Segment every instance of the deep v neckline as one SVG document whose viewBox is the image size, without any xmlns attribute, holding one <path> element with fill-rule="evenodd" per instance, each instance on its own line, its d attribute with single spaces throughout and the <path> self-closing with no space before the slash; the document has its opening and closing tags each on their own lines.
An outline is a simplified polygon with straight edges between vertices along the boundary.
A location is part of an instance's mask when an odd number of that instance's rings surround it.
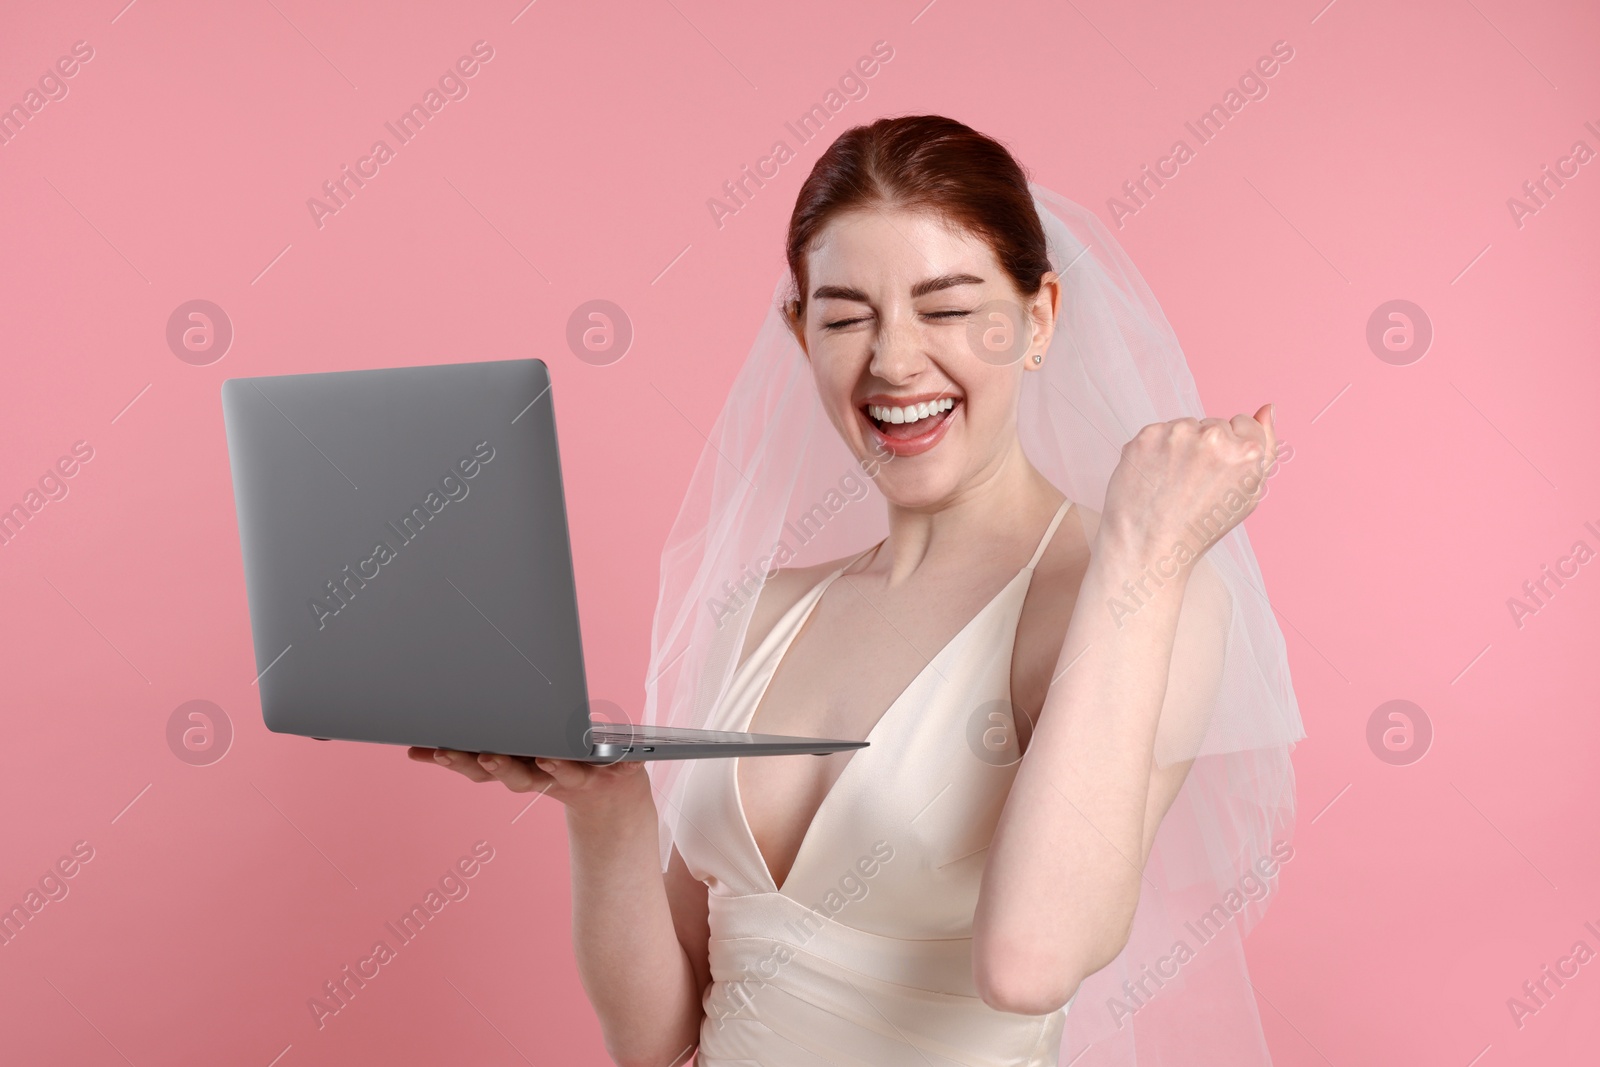
<svg viewBox="0 0 1600 1067">
<path fill-rule="evenodd" d="M 852 770 L 862 762 L 860 750 L 854 750 L 843 769 L 826 790 L 803 833 L 782 885 L 778 884 L 749 824 L 739 782 L 740 757 L 729 759 L 734 805 L 747 842 L 769 891 L 782 894 L 793 879 L 829 803 Z M 1058 508 L 1030 560 L 950 638 L 929 658 L 882 712 L 865 737 L 868 752 L 881 729 L 938 660 L 999 603 L 1018 581 L 1031 575 L 1073 502 L 1067 498 Z M 810 603 L 801 602 L 800 617 L 793 622 L 778 648 L 769 653 L 770 665 L 742 721 L 733 728 L 748 732 L 780 666 L 832 583 L 868 554 L 877 550 L 885 542 L 881 541 L 851 559 L 822 580 L 806 594 Z"/>
</svg>

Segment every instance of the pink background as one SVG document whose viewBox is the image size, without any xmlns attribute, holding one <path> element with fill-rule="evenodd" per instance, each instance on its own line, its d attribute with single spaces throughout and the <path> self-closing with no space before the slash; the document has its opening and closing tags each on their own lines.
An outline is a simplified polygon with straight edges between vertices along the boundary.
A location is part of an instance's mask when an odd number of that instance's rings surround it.
<svg viewBox="0 0 1600 1067">
<path fill-rule="evenodd" d="M 1277 40 L 1295 51 L 1255 100 L 1118 231 L 1182 338 L 1208 410 L 1225 416 L 1272 400 L 1293 453 L 1249 527 L 1286 635 L 1309 740 L 1299 748 L 1300 832 L 1278 902 L 1247 944 L 1269 1044 L 1279 1064 L 1593 1064 L 1600 1040 L 1600 961 L 1589 963 L 1519 1028 L 1505 1002 L 1600 923 L 1595 640 L 1600 630 L 1600 564 L 1590 563 L 1519 629 L 1506 602 L 1580 540 L 1600 550 L 1595 348 L 1600 162 L 1589 163 L 1519 228 L 1506 202 L 1580 140 L 1600 150 L 1600 13 L 1576 2 L 1128 4 L 719 3 L 181 3 L 108 1 L 68 5 L 9 4 L 0 41 L 0 105 L 15 103 L 79 39 L 95 54 L 1 151 L 0 506 L 10 507 L 79 439 L 95 454 L 0 554 L 8 770 L 0 778 L 0 906 L 19 901 L 78 840 L 95 855 L 0 953 L 0 1061 L 86 1064 L 604 1063 L 604 1052 L 572 963 L 561 810 L 408 763 L 399 750 L 271 735 L 260 721 L 218 390 L 227 376 L 540 356 L 557 382 L 585 632 L 596 694 L 639 706 L 660 548 L 710 421 L 766 307 L 794 194 L 823 145 L 845 127 L 886 114 L 944 112 L 1005 140 L 1042 183 L 1099 210 L 1213 103 Z M 319 1031 L 306 1003 L 480 839 L 495 856 L 421 936 Z M 306 204 L 479 39 L 494 59 L 340 211 L 317 227 Z M 593 367 L 567 350 L 567 316 L 596 297 L 622 305 L 638 334 L 620 363 Z M 1369 315 L 1393 298 L 1418 303 L 1434 325 L 1432 348 L 1407 367 L 1379 361 L 1364 339 Z M 224 359 L 194 367 L 167 348 L 167 317 L 192 298 L 217 302 L 236 330 Z M 1392 766 L 1368 749 L 1367 718 L 1389 699 L 1414 700 L 1435 731 L 1426 759 Z M 219 763 L 189 766 L 167 746 L 173 709 L 199 698 L 224 708 L 236 735 Z M 785 129 L 881 39 L 894 55 L 809 145 Z M 798 156 L 719 229 L 706 201 L 782 138 Z"/>
</svg>

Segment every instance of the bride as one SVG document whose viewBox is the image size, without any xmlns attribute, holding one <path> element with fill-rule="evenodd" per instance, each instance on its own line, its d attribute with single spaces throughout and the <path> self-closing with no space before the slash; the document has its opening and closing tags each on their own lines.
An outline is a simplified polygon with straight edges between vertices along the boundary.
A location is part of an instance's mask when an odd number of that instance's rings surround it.
<svg viewBox="0 0 1600 1067">
<path fill-rule="evenodd" d="M 1291 849 L 1293 789 L 1288 747 L 1302 735 L 1281 639 L 1241 522 L 1262 498 L 1279 449 L 1270 405 L 1229 419 L 1203 417 L 1183 356 L 1153 297 L 1105 228 L 1078 206 L 1033 185 L 1003 145 L 946 117 L 889 118 L 844 132 L 814 165 L 791 216 L 780 295 L 726 403 L 664 554 L 645 718 L 658 724 L 870 740 L 868 748 L 834 754 L 609 765 L 413 748 L 410 755 L 516 791 L 546 791 L 567 807 L 578 967 L 613 1058 L 621 1065 L 722 1064 L 1246 1064 L 1269 1063 L 1239 943 Z"/>
</svg>

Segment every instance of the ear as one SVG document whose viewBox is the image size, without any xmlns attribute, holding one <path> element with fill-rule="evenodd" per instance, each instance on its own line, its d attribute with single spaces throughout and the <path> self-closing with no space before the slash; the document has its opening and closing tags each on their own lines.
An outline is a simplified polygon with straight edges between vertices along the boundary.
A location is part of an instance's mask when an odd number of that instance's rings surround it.
<svg viewBox="0 0 1600 1067">
<path fill-rule="evenodd" d="M 1042 362 L 1034 359 L 1036 355 L 1043 356 L 1048 350 L 1052 341 L 1060 305 L 1061 289 L 1059 276 L 1053 270 L 1042 275 L 1040 287 L 1027 309 L 1033 328 L 1033 337 L 1024 355 L 1023 362 L 1024 369 L 1028 371 L 1042 369 Z"/>
<path fill-rule="evenodd" d="M 782 313 L 785 325 L 798 344 L 808 361 L 810 357 L 804 330 L 804 316 L 794 314 L 792 304 L 783 306 Z"/>
</svg>

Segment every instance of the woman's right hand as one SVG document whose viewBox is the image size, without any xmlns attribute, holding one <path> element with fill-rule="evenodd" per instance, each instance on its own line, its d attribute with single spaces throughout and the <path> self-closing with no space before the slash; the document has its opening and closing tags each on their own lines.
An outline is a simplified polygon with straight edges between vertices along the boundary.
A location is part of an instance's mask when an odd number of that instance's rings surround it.
<svg viewBox="0 0 1600 1067">
<path fill-rule="evenodd" d="M 648 780 L 640 761 L 623 761 L 607 764 L 594 764 L 578 761 L 548 758 L 531 758 L 430 748 L 412 747 L 407 751 L 410 759 L 444 766 L 478 783 L 498 781 L 513 792 L 541 792 L 562 803 L 574 814 L 604 816 L 611 810 L 630 807 L 643 800 L 650 804 Z"/>
</svg>

